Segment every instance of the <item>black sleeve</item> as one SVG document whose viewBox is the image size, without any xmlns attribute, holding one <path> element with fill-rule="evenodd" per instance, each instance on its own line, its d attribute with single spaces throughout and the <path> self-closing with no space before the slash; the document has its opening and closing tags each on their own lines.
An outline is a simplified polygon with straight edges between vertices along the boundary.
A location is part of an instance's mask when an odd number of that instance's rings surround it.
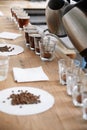
<svg viewBox="0 0 87 130">
<path fill-rule="evenodd" d="M 81 1 L 77 2 L 76 6 L 84 11 L 87 11 L 87 0 L 79 0 Z"/>
<path fill-rule="evenodd" d="M 78 2 L 81 0 L 74 0 L 72 1 Z"/>
</svg>

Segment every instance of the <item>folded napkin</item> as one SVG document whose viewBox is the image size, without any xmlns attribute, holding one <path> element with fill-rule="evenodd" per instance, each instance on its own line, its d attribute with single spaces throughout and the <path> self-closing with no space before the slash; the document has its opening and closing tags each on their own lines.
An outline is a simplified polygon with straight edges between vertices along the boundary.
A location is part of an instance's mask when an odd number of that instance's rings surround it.
<svg viewBox="0 0 87 130">
<path fill-rule="evenodd" d="M 8 32 L 3 32 L 1 33 L 0 34 L 0 38 L 11 39 L 13 40 L 19 37 L 20 36 L 22 35 L 20 34 Z"/>
<path fill-rule="evenodd" d="M 15 67 L 13 69 L 14 80 L 18 82 L 27 82 L 38 81 L 49 80 L 49 79 L 45 73 L 44 72 L 41 66 L 40 67 L 32 68 L 28 68 L 24 69 Z"/>
</svg>

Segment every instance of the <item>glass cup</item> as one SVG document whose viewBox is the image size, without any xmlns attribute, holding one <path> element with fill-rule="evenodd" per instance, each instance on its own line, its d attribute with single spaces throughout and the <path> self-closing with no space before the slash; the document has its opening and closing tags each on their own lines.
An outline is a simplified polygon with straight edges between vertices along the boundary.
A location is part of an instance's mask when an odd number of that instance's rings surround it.
<svg viewBox="0 0 87 130">
<path fill-rule="evenodd" d="M 36 26 L 28 24 L 28 25 L 25 26 L 24 24 L 23 28 L 25 35 L 26 48 L 27 47 L 31 46 L 30 45 L 29 40 L 29 34 L 31 31 L 35 31 L 36 30 Z"/>
<path fill-rule="evenodd" d="M 73 69 L 74 68 L 71 67 L 67 68 L 66 73 L 66 87 L 67 93 L 68 95 L 72 95 L 72 91 L 74 83 L 76 79 L 76 75 L 74 74 Z"/>
<path fill-rule="evenodd" d="M 7 77 L 9 65 L 9 60 L 8 56 L 0 56 L 0 81 L 2 81 L 6 79 Z"/>
<path fill-rule="evenodd" d="M 34 39 L 34 35 L 37 34 L 38 34 L 38 30 L 37 29 L 33 29 L 32 31 L 32 29 L 28 31 L 29 42 L 29 46 L 31 50 L 35 50 Z"/>
<path fill-rule="evenodd" d="M 83 119 L 87 120 L 87 72 L 84 76 L 83 82 L 82 93 L 82 100 L 83 106 L 82 110 L 83 114 Z"/>
<path fill-rule="evenodd" d="M 11 11 L 12 19 L 14 22 L 18 22 L 16 20 L 17 16 L 17 14 L 16 16 L 17 12 L 23 12 L 24 11 L 23 8 L 22 8 L 19 6 L 13 6 L 15 7 L 11 7 Z"/>
<path fill-rule="evenodd" d="M 84 73 L 83 81 L 82 94 L 82 103 L 86 97 L 87 99 L 87 72 L 85 75 Z"/>
<path fill-rule="evenodd" d="M 59 80 L 60 84 L 64 85 L 65 83 L 66 85 L 66 60 L 64 59 L 60 59 L 58 62 L 58 69 L 59 73 L 58 71 L 59 76 Z"/>
<path fill-rule="evenodd" d="M 24 15 L 19 15 L 18 17 L 17 15 L 18 21 L 19 30 L 23 30 L 23 26 L 25 25 L 25 26 L 29 24 L 30 20 L 30 16 Z"/>
<path fill-rule="evenodd" d="M 82 77 L 82 69 L 80 67 L 76 66 L 70 66 L 72 67 L 68 67 L 66 70 L 66 83 L 67 93 L 68 95 L 72 95 L 72 93 L 74 86 L 76 86 L 77 84 L 77 86 L 81 84 L 81 81 L 80 81 Z M 73 91 L 73 93 L 74 93 L 74 92 Z"/>
<path fill-rule="evenodd" d="M 36 34 L 36 36 L 34 38 L 35 49 L 35 53 L 38 55 L 40 55 L 40 49 L 39 45 L 41 41 L 41 35 L 40 34 Z"/>
<path fill-rule="evenodd" d="M 59 80 L 60 84 L 64 85 L 68 84 L 66 82 L 66 76 L 67 68 L 71 67 L 70 68 L 70 70 L 75 69 L 76 66 L 77 68 L 80 64 L 81 63 L 77 60 L 67 59 L 62 59 L 58 60 L 58 68 Z M 72 73 L 71 72 L 71 74 L 72 74 Z"/>
<path fill-rule="evenodd" d="M 19 21 L 18 23 L 19 17 L 23 17 L 24 15 L 24 17 L 29 15 L 23 10 L 18 10 L 16 11 L 15 12 L 15 21 L 14 19 L 15 25 L 16 23 L 19 28 Z"/>
<path fill-rule="evenodd" d="M 26 47 L 29 47 L 29 42 L 28 29 L 26 27 L 24 30 L 25 35 L 25 39 Z"/>
<path fill-rule="evenodd" d="M 71 60 L 69 59 L 62 59 L 58 60 L 58 68 L 59 80 L 60 84 L 65 85 L 66 85 L 66 71 L 67 67 L 71 64 Z"/>
<path fill-rule="evenodd" d="M 74 106 L 80 107 L 78 106 L 82 107 L 83 103 L 82 102 L 82 93 L 83 81 L 82 83 L 83 76 L 80 75 L 80 76 L 77 77 L 77 75 L 74 81 L 74 83 L 72 93 L 72 99 Z"/>
<path fill-rule="evenodd" d="M 29 35 L 29 39 L 30 45 L 30 49 L 34 51 L 35 49 L 35 42 L 34 44 L 35 40 L 33 40 L 37 37 L 38 33 L 32 33 L 30 34 Z"/>
<path fill-rule="evenodd" d="M 48 34 L 44 36 L 43 37 L 41 43 L 39 44 L 40 50 L 40 57 L 42 61 L 52 61 L 54 58 L 55 49 L 57 41 L 57 38 L 54 36 L 56 35 Z"/>
<path fill-rule="evenodd" d="M 83 106 L 82 111 L 83 115 L 82 115 L 84 120 L 87 120 L 87 98 L 85 98 L 83 102 Z"/>
</svg>

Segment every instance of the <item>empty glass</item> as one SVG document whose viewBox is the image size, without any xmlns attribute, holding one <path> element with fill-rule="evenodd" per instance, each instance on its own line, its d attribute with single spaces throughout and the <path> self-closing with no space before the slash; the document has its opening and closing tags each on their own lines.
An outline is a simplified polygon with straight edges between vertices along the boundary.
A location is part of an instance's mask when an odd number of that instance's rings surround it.
<svg viewBox="0 0 87 130">
<path fill-rule="evenodd" d="M 83 81 L 83 76 L 80 75 L 80 76 L 77 77 L 77 75 L 74 81 L 74 83 L 72 91 L 72 99 L 74 106 L 82 106 L 82 90 L 83 84 L 82 79 Z"/>
<path fill-rule="evenodd" d="M 85 100 L 84 98 L 83 105 L 83 110 L 82 108 L 83 115 L 82 115 L 84 120 L 87 120 L 87 97 Z"/>
<path fill-rule="evenodd" d="M 76 84 L 80 84 L 81 76 L 82 78 L 82 69 L 80 67 L 76 66 L 73 66 L 66 69 L 66 80 L 67 84 L 66 82 L 67 93 L 68 95 L 72 95 L 72 91 L 75 85 L 79 86 Z"/>
<path fill-rule="evenodd" d="M 62 85 L 66 85 L 68 83 L 72 81 L 70 81 L 71 79 L 70 77 L 69 80 L 68 79 L 66 84 L 66 73 L 68 68 L 70 67 L 70 71 L 69 71 L 71 74 L 72 75 L 73 70 L 75 70 L 75 74 L 76 73 L 76 69 L 75 68 L 79 66 L 80 64 L 81 63 L 77 60 L 67 59 L 62 59 L 58 60 L 58 69 L 59 73 L 58 71 L 59 75 L 59 81 Z M 72 72 L 70 72 L 71 70 Z"/>
<path fill-rule="evenodd" d="M 59 76 L 59 80 L 60 84 L 65 85 L 66 83 L 66 59 L 60 59 L 58 62 L 58 69 L 59 73 L 58 71 Z"/>
<path fill-rule="evenodd" d="M 82 100 L 83 106 L 82 110 L 83 114 L 83 119 L 87 120 L 87 74 L 85 74 L 84 77 L 83 81 L 82 94 Z"/>
<path fill-rule="evenodd" d="M 72 95 L 72 93 L 73 87 L 76 81 L 76 76 L 74 72 L 73 73 L 73 68 L 69 67 L 68 69 L 67 67 L 66 74 L 66 85 L 67 93 L 68 95 Z"/>
</svg>

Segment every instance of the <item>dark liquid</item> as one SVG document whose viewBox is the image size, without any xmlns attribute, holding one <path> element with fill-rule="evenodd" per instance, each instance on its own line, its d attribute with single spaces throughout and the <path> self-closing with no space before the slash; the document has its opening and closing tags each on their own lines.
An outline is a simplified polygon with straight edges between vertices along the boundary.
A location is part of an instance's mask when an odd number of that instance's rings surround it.
<svg viewBox="0 0 87 130">
<path fill-rule="evenodd" d="M 48 52 L 44 52 L 43 55 L 44 58 L 49 58 L 47 59 L 51 58 L 52 54 Z"/>
<path fill-rule="evenodd" d="M 36 53 L 40 54 L 39 41 L 40 43 L 41 37 L 35 37 L 36 42 L 35 40 L 36 44 L 36 45 L 35 49 Z"/>
<path fill-rule="evenodd" d="M 30 36 L 29 36 L 30 46 L 30 48 L 34 50 L 35 47 L 34 42 L 34 37 Z"/>
<path fill-rule="evenodd" d="M 40 49 L 36 47 L 35 49 L 37 53 L 40 53 Z"/>
<path fill-rule="evenodd" d="M 25 26 L 28 25 L 29 21 L 29 19 L 24 19 L 18 18 L 19 27 L 22 28 L 23 28 L 24 24 Z"/>
<path fill-rule="evenodd" d="M 28 32 L 25 32 L 25 35 L 26 43 L 29 43 L 29 39 Z"/>
</svg>

